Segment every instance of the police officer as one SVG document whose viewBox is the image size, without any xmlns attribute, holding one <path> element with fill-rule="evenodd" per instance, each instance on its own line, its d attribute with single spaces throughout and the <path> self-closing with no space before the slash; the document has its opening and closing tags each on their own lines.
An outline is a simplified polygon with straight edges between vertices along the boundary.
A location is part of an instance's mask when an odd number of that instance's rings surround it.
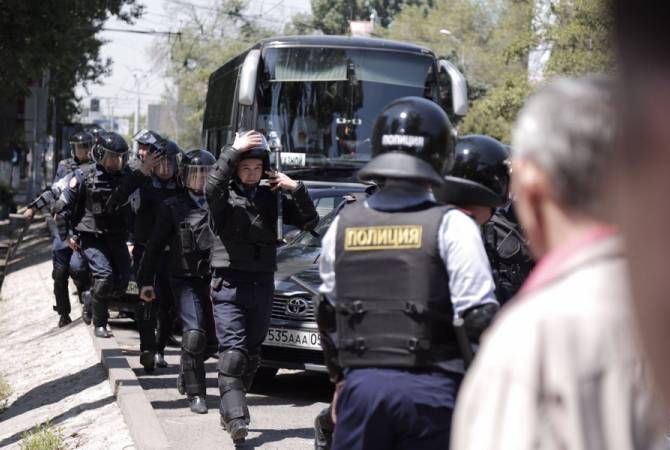
<svg viewBox="0 0 670 450">
<path fill-rule="evenodd" d="M 172 288 L 177 301 L 179 314 L 183 327 L 180 371 L 178 386 L 180 393 L 188 396 L 191 411 L 203 414 L 207 412 L 204 360 L 207 350 L 216 351 L 216 340 L 209 296 L 210 272 L 209 259 L 213 236 L 209 227 L 209 215 L 203 191 L 206 179 L 216 160 L 212 154 L 205 150 L 191 150 L 185 154 L 180 164 L 180 176 L 184 188 L 178 194 L 164 201 L 159 210 L 158 216 L 141 263 L 138 280 L 141 286 L 141 298 L 148 303 L 156 298 L 153 287 L 154 277 L 159 269 L 165 246 L 169 245 L 169 267 Z"/>
<path fill-rule="evenodd" d="M 65 222 L 66 232 L 54 236 L 52 248 L 52 261 L 53 265 L 52 276 L 54 283 L 54 294 L 56 302 L 54 309 L 60 316 L 58 326 L 62 327 L 72 322 L 69 316 L 71 310 L 68 287 L 68 275 L 72 276 L 80 298 L 84 303 L 83 320 L 90 322 L 90 277 L 86 262 L 76 244 L 76 237 L 70 224 Z M 90 163 L 90 151 L 92 147 L 94 138 L 90 133 L 80 131 L 73 134 L 69 140 L 71 157 L 60 161 L 57 167 L 56 174 L 51 187 L 43 192 L 32 202 L 28 206 L 23 216 L 31 220 L 35 211 L 48 205 L 52 205 L 65 187 L 74 171 L 85 165 Z"/>
<path fill-rule="evenodd" d="M 269 149 L 265 137 L 254 131 L 237 135 L 232 146 L 225 146 L 207 182 L 206 191 L 211 213 L 212 228 L 216 236 L 212 253 L 212 298 L 217 335 L 219 342 L 219 377 L 221 422 L 235 443 L 243 441 L 248 432 L 249 415 L 244 390 L 249 388 L 260 361 L 260 347 L 268 331 L 274 290 L 274 272 L 276 268 L 278 201 L 282 202 L 285 223 L 295 225 L 303 229 L 312 229 L 318 222 L 318 215 L 304 185 L 283 174 L 269 170 Z M 269 177 L 269 185 L 259 183 L 264 174 Z"/>
<path fill-rule="evenodd" d="M 422 97 L 405 97 L 389 104 L 376 120 L 373 131 L 371 161 L 358 172 L 361 180 L 377 180 L 382 187 L 367 200 L 347 206 L 334 221 L 323 239 L 320 266 L 322 296 L 317 299 L 317 319 L 331 376 L 339 380 L 335 403 L 336 423 L 333 447 L 337 449 L 425 449 L 448 448 L 451 415 L 464 366 L 453 323 L 454 317 L 464 318 L 469 335 L 476 338 L 498 308 L 493 292 L 494 286 L 478 227 L 472 219 L 454 207 L 437 203 L 429 186 L 443 184 L 441 172 L 453 159 L 453 134 L 448 118 L 440 106 Z"/>
<path fill-rule="evenodd" d="M 158 165 L 153 169 L 152 173 L 133 195 L 137 197 L 136 201 L 131 201 L 135 208 L 134 229 L 131 239 L 134 270 L 136 276 L 147 243 L 154 227 L 160 206 L 165 200 L 183 192 L 178 183 L 178 160 L 183 152 L 174 141 L 164 139 L 149 147 L 149 151 L 162 155 Z M 169 282 L 168 252 L 164 250 L 163 257 L 159 258 L 154 283 L 157 299 L 151 302 L 139 302 L 135 316 L 140 336 L 140 362 L 148 372 L 157 367 L 166 368 L 167 364 L 164 358 L 164 350 L 172 330 L 174 301 Z"/>
<path fill-rule="evenodd" d="M 106 132 L 101 134 L 91 152 L 94 163 L 80 172 L 76 172 L 56 204 L 56 212 L 67 211 L 71 214 L 75 229 L 79 233 L 81 246 L 91 271 L 93 279 L 92 290 L 93 297 L 92 314 L 95 336 L 107 338 L 111 336 L 106 328 L 108 317 L 108 299 L 125 293 L 130 273 L 130 258 L 126 245 L 131 213 L 128 203 L 128 198 L 150 172 L 157 161 L 155 158 L 145 161 L 141 171 L 130 171 L 125 169 L 124 163 L 128 150 L 128 145 L 118 133 Z M 135 183 L 121 183 L 126 177 L 132 177 Z"/>
<path fill-rule="evenodd" d="M 139 167 L 139 166 L 145 159 L 148 154 L 156 150 L 158 145 L 165 140 L 158 133 L 152 130 L 146 130 L 142 129 L 132 138 L 138 143 L 137 154 L 137 159 L 132 160 L 129 164 L 133 168 Z"/>
<path fill-rule="evenodd" d="M 509 198 L 509 185 L 510 181 L 508 148 L 492 137 L 481 135 L 469 135 L 459 139 L 456 144 L 454 165 L 445 174 L 445 184 L 436 190 L 436 196 L 439 200 L 457 205 L 471 214 L 482 227 L 485 248 L 491 265 L 496 286 L 496 296 L 499 303 L 503 304 L 516 294 L 527 277 L 534 264 L 526 240 L 513 212 L 513 206 Z"/>
</svg>

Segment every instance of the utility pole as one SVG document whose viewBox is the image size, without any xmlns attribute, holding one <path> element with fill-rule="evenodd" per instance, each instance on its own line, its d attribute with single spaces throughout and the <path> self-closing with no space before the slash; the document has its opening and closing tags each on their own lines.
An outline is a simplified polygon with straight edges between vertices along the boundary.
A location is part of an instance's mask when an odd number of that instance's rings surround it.
<svg viewBox="0 0 670 450">
<path fill-rule="evenodd" d="M 134 116 L 134 120 L 133 135 L 139 132 L 140 109 L 140 94 L 139 81 L 137 73 L 132 73 L 135 80 L 136 94 L 136 106 Z"/>
</svg>

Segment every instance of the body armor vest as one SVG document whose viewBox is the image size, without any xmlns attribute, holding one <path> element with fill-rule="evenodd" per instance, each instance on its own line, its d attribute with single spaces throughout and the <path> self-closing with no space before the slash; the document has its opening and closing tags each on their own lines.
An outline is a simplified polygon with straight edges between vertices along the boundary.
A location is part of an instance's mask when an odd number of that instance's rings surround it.
<svg viewBox="0 0 670 450">
<path fill-rule="evenodd" d="M 439 253 L 438 233 L 444 214 L 452 207 L 429 204 L 412 210 L 392 212 L 377 211 L 367 207 L 363 202 L 356 202 L 342 211 L 337 231 L 335 270 L 336 278 L 336 312 L 339 358 L 341 367 L 386 367 L 431 368 L 435 363 L 460 356 L 452 326 L 453 312 L 450 296 L 447 270 Z"/>
<path fill-rule="evenodd" d="M 63 177 L 68 175 L 76 170 L 80 165 L 74 158 L 69 158 L 60 161 L 58 167 L 57 172 L 59 176 L 59 179 Z"/>
<path fill-rule="evenodd" d="M 140 205 L 136 214 L 134 230 L 134 240 L 136 244 L 146 245 L 158 214 L 159 207 L 165 200 L 174 196 L 183 191 L 173 183 L 162 186 L 155 183 L 161 183 L 152 179 L 149 180 L 140 187 Z"/>
<path fill-rule="evenodd" d="M 527 246 L 526 240 L 518 225 L 503 215 L 500 211 L 496 211 L 490 220 L 482 227 L 485 247 L 492 269 L 496 290 L 496 297 L 501 305 L 513 297 L 519 290 L 528 276 L 534 265 L 534 261 Z"/>
<path fill-rule="evenodd" d="M 165 205 L 169 207 L 175 231 L 170 242 L 170 276 L 187 277 L 208 277 L 210 273 L 209 259 L 212 246 L 213 236 L 209 226 L 209 211 L 198 207 L 188 194 L 182 191 L 180 195 L 174 196 L 165 201 Z"/>
<path fill-rule="evenodd" d="M 258 186 L 255 197 L 251 199 L 244 196 L 237 188 L 231 186 L 229 192 L 228 203 L 219 223 L 215 220 L 217 234 L 212 252 L 212 266 L 216 268 L 228 268 L 241 271 L 262 272 L 273 272 L 276 268 L 276 257 L 277 237 L 276 233 L 277 219 L 277 196 L 266 186 Z"/>
<path fill-rule="evenodd" d="M 114 190 L 118 185 L 121 177 L 121 172 L 112 174 L 102 170 L 98 169 L 96 165 L 92 165 L 82 169 L 83 181 L 85 185 L 86 193 L 84 203 L 84 210 L 81 218 L 76 226 L 76 230 L 84 232 L 97 233 L 104 233 L 112 235 L 126 235 L 128 227 L 126 216 L 121 212 L 117 212 L 113 214 L 107 211 L 107 203 Z"/>
</svg>

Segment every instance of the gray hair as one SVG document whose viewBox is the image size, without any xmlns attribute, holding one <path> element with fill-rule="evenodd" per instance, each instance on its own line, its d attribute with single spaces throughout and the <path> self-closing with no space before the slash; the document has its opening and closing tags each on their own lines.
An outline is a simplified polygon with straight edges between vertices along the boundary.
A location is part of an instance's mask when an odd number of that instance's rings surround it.
<svg viewBox="0 0 670 450">
<path fill-rule="evenodd" d="M 602 75 L 591 75 L 579 78 L 557 78 L 545 85 L 530 98 L 522 109 L 512 130 L 512 157 L 520 159 L 531 159 L 546 172 L 561 205 L 573 211 L 596 214 L 600 203 L 601 185 L 607 167 L 607 163 L 614 151 L 615 127 L 615 115 L 612 80 Z"/>
</svg>

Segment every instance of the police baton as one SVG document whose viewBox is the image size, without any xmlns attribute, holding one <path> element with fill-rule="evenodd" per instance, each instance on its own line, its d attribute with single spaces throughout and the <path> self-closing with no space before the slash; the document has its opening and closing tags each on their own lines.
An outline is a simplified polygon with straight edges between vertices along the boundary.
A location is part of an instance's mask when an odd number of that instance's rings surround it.
<svg viewBox="0 0 670 450">
<path fill-rule="evenodd" d="M 469 367 L 473 360 L 474 356 L 473 350 L 465 330 L 465 325 L 464 320 L 459 316 L 457 314 L 452 323 L 455 334 L 457 341 L 458 346 L 462 356 L 464 362 L 465 370 Z"/>
<path fill-rule="evenodd" d="M 268 135 L 269 145 L 270 149 L 275 153 L 275 171 L 279 173 L 281 170 L 281 155 L 282 147 L 280 139 L 276 131 L 270 131 Z M 278 215 L 277 226 L 277 239 L 279 242 L 283 242 L 283 206 L 281 189 L 277 189 L 277 211 Z"/>
</svg>

